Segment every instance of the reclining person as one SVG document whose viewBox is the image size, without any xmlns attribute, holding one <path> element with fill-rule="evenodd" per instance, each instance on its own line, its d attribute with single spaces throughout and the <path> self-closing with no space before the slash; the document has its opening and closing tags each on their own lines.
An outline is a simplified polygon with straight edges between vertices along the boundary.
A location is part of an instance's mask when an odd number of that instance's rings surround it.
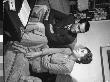
<svg viewBox="0 0 110 82">
<path fill-rule="evenodd" d="M 52 76 L 56 76 L 53 74 L 70 74 L 73 69 L 75 62 L 77 63 L 88 64 L 92 61 L 92 54 L 90 50 L 86 47 L 84 47 L 78 48 L 72 51 L 71 50 L 70 48 L 48 48 L 48 47 L 41 50 L 42 51 L 34 52 L 30 52 L 25 54 L 25 57 L 29 58 L 31 60 L 30 62 L 32 69 L 33 76 L 35 73 L 35 77 L 36 76 L 42 79 L 43 81 L 44 82 L 48 79 L 50 79 L 50 78 L 47 72 L 49 72 Z M 52 77 L 51 82 L 52 80 L 55 81 L 55 77 L 54 80 Z"/>
<path fill-rule="evenodd" d="M 48 39 L 48 43 L 49 47 L 56 47 L 60 48 L 61 47 L 66 47 L 63 45 L 68 45 L 73 43 L 77 41 L 77 34 L 82 33 L 88 32 L 90 27 L 90 25 L 87 19 L 82 19 L 76 22 L 78 23 L 75 23 L 75 22 L 77 19 L 72 15 L 67 15 L 58 11 L 54 10 L 55 9 L 50 9 L 50 11 L 51 12 L 47 13 L 46 19 L 45 17 L 44 24 L 46 29 L 45 30 L 46 35 Z M 54 22 L 56 23 L 51 22 L 54 20 L 54 17 L 56 21 L 56 19 L 59 20 Z"/>
<path fill-rule="evenodd" d="M 49 72 L 59 74 L 66 74 L 71 73 L 72 70 L 75 62 L 77 63 L 88 64 L 92 61 L 92 54 L 90 50 L 86 47 L 80 47 L 82 48 L 78 47 L 80 48 L 74 49 L 72 52 L 70 48 L 46 48 L 41 50 L 43 51 L 35 52 L 30 52 L 26 54 L 27 59 L 28 58 L 32 58 L 32 59 L 42 56 L 42 61 L 41 61 L 44 68 L 46 68 Z"/>
</svg>

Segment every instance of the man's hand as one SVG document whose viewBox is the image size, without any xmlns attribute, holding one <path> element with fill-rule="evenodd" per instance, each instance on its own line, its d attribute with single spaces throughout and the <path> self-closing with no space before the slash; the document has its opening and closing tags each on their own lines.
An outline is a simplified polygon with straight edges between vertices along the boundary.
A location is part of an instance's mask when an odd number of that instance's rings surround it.
<svg viewBox="0 0 110 82">
<path fill-rule="evenodd" d="M 54 32 L 52 24 L 48 25 L 50 26 L 50 31 L 53 35 Z"/>
</svg>

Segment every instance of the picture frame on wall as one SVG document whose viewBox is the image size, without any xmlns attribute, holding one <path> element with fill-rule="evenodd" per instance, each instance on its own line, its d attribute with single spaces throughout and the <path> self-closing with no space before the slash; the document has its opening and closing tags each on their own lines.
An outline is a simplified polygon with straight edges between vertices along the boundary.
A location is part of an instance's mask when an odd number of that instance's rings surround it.
<svg viewBox="0 0 110 82">
<path fill-rule="evenodd" d="M 110 46 L 101 46 L 100 49 L 101 62 L 102 72 L 103 82 L 110 82 L 110 77 L 109 79 L 110 75 Z"/>
</svg>

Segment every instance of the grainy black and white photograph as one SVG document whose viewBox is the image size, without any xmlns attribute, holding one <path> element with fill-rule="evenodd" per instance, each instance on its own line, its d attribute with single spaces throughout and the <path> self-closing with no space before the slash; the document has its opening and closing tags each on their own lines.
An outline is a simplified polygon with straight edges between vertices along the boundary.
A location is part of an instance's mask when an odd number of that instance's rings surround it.
<svg viewBox="0 0 110 82">
<path fill-rule="evenodd" d="M 110 82 L 110 26 L 110 0 L 3 0 L 3 52 L 3 58 L 1 58 L 3 62 L 0 61 L 3 64 L 2 73 L 0 76 L 4 76 L 4 82 Z M 3 70 L 4 67 L 4 72 Z"/>
</svg>

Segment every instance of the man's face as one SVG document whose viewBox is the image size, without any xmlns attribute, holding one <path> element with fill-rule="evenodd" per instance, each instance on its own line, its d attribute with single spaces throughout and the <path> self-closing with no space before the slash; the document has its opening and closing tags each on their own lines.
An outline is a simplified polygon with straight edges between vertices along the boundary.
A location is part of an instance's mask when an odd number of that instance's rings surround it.
<svg viewBox="0 0 110 82">
<path fill-rule="evenodd" d="M 79 24 L 81 23 L 77 23 L 73 25 L 71 29 L 72 32 L 75 33 L 84 33 L 85 31 L 85 23 Z"/>
</svg>

